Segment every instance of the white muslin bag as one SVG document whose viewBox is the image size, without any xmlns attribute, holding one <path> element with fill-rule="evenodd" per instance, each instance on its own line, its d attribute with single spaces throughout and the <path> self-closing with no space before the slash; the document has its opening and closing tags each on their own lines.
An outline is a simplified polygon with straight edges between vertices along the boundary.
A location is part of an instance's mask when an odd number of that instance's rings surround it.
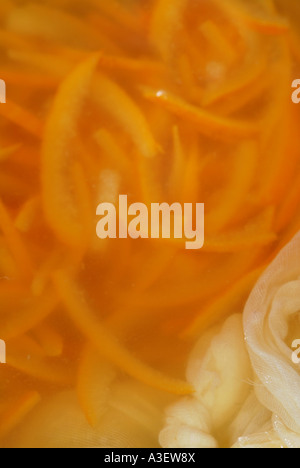
<svg viewBox="0 0 300 468">
<path fill-rule="evenodd" d="M 243 314 L 235 314 L 228 318 L 221 328 L 212 330 L 200 339 L 189 359 L 187 378 L 194 386 L 196 391 L 193 397 L 182 399 L 167 409 L 165 426 L 160 434 L 160 444 L 166 448 L 294 448 L 300 448 L 300 365 L 294 364 L 292 358 L 292 342 L 300 337 L 300 232 L 281 252 L 267 269 L 254 288 L 247 302 Z"/>
</svg>

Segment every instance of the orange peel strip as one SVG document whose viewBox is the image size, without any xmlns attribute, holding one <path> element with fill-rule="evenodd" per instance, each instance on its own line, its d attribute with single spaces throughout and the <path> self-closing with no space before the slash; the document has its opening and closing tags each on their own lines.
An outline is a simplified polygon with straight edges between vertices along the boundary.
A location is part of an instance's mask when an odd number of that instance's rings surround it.
<svg viewBox="0 0 300 468">
<path fill-rule="evenodd" d="M 284 34 L 288 31 L 289 27 L 288 22 L 274 14 L 274 10 L 271 12 L 270 5 L 267 4 L 269 11 L 259 13 L 258 11 L 255 11 L 255 7 L 252 3 L 242 2 L 238 0 L 228 0 L 224 3 L 223 0 L 213 0 L 217 7 L 222 11 L 226 12 L 230 16 L 238 21 L 239 24 L 244 23 L 256 31 L 271 35 Z"/>
<path fill-rule="evenodd" d="M 215 238 L 210 238 L 206 240 L 204 246 L 203 251 L 213 253 L 229 253 L 242 251 L 248 248 L 253 248 L 263 246 L 267 246 L 275 242 L 279 237 L 273 232 L 262 232 L 257 234 L 253 233 L 247 234 L 249 233 L 243 234 L 245 233 L 241 230 L 234 233 L 228 234 Z"/>
<path fill-rule="evenodd" d="M 187 161 L 182 183 L 182 198 L 184 202 L 194 202 L 199 200 L 199 195 L 201 183 L 200 177 L 202 168 L 205 164 L 205 160 L 199 158 L 200 151 L 199 146 L 197 139 L 195 139 L 191 146 L 189 153 L 189 157 Z"/>
<path fill-rule="evenodd" d="M 165 62 L 171 61 L 172 53 L 172 43 L 175 32 L 180 29 L 183 15 L 187 2 L 187 0 L 157 0 L 153 12 L 150 27 L 149 37 L 151 42 L 160 54 Z"/>
<path fill-rule="evenodd" d="M 276 216 L 274 228 L 276 232 L 280 232 L 292 220 L 298 209 L 300 205 L 300 176 L 299 174 L 295 182 L 292 186 L 290 191 L 280 207 L 279 208 Z"/>
<path fill-rule="evenodd" d="M 36 299 L 29 305 L 22 310 L 12 311 L 11 310 L 9 316 L 2 316 L 1 333 L 1 338 L 7 341 L 15 338 L 29 331 L 40 323 L 50 315 L 56 308 L 59 302 L 56 295 L 51 291 L 37 300 Z"/>
<path fill-rule="evenodd" d="M 185 156 L 181 138 L 179 133 L 178 126 L 173 126 L 173 165 L 170 176 L 169 181 L 169 189 L 171 196 L 175 198 L 179 195 L 181 182 L 182 180 L 182 175 L 184 171 L 185 163 Z"/>
<path fill-rule="evenodd" d="M 93 88 L 93 95 L 95 102 L 115 119 L 129 136 L 142 154 L 146 157 L 153 157 L 159 152 L 159 148 L 154 139 L 147 121 L 140 109 L 131 97 L 116 83 L 104 75 L 99 73 L 94 81 Z"/>
<path fill-rule="evenodd" d="M 68 385 L 73 381 L 71 368 L 57 359 L 47 357 L 44 350 L 32 339 L 24 335 L 23 336 L 9 342 L 10 350 L 7 357 L 7 365 L 16 369 L 23 373 L 39 380 L 63 386 Z"/>
<path fill-rule="evenodd" d="M 126 57 L 108 55 L 103 53 L 100 57 L 99 62 L 100 66 L 104 68 L 123 71 L 134 72 L 160 73 L 166 71 L 162 64 L 153 60 L 149 60 L 141 58 L 139 59 L 134 59 Z"/>
<path fill-rule="evenodd" d="M 6 207 L 0 198 L 0 228 L 4 235 L 6 242 L 17 265 L 21 274 L 25 276 L 31 276 L 33 269 L 33 264 L 27 249 L 20 234 L 14 225 L 10 215 Z"/>
<path fill-rule="evenodd" d="M 107 158 L 109 158 L 115 162 L 121 168 L 127 170 L 129 169 L 129 159 L 127 155 L 118 142 L 113 136 L 111 132 L 104 128 L 103 128 L 95 133 L 94 137 L 97 143 L 105 154 Z"/>
<path fill-rule="evenodd" d="M 74 198 L 68 189 L 69 179 L 66 174 L 69 166 L 73 162 L 66 159 L 66 155 L 82 107 L 88 91 L 90 82 L 98 63 L 98 55 L 93 55 L 75 68 L 62 83 L 56 97 L 46 125 L 42 151 L 42 190 L 44 211 L 49 224 L 59 239 L 68 245 L 77 247 L 83 244 L 83 232 L 77 211 L 78 207 L 74 206 Z"/>
<path fill-rule="evenodd" d="M 41 323 L 32 331 L 34 338 L 44 351 L 47 356 L 52 357 L 57 357 L 62 355 L 63 349 L 63 337 L 53 328 L 49 324 Z"/>
<path fill-rule="evenodd" d="M 35 391 L 30 391 L 17 400 L 12 402 L 0 415 L 1 420 L 0 423 L 0 438 L 7 436 L 15 427 L 19 425 L 22 421 L 42 399 L 39 393 Z"/>
<path fill-rule="evenodd" d="M 117 0 L 88 0 L 93 6 L 124 27 L 134 32 L 141 32 L 142 28 L 141 24 L 139 20 L 141 19 L 137 10 L 135 14 L 131 13 Z"/>
<path fill-rule="evenodd" d="M 0 115 L 38 139 L 41 139 L 43 135 L 43 123 L 28 110 L 14 102 L 10 99 L 8 99 L 5 105 L 0 105 Z"/>
<path fill-rule="evenodd" d="M 32 188 L 28 182 L 28 181 L 20 178 L 11 173 L 7 173 L 5 170 L 0 173 L 0 195 L 4 200 L 8 199 L 12 202 L 15 200 L 22 201 L 30 196 L 32 192 Z"/>
<path fill-rule="evenodd" d="M 289 165 L 286 164 L 286 156 L 287 150 L 290 154 L 289 144 L 291 129 L 294 129 L 293 114 L 293 106 L 290 99 L 290 87 L 292 63 L 287 44 L 284 39 L 278 40 L 281 57 L 274 65 L 273 74 L 277 78 L 272 80 L 272 86 L 273 96 L 270 100 L 270 104 L 263 119 L 262 124 L 266 129 L 263 134 L 262 149 L 265 158 L 261 165 L 260 174 L 260 188 L 256 193 L 257 201 L 261 203 L 274 203 L 277 192 L 277 197 L 281 195 L 279 190 L 277 189 L 281 182 L 281 174 L 285 175 L 289 169 Z M 294 153 L 294 151 L 291 142 L 291 152 Z"/>
<path fill-rule="evenodd" d="M 262 246 L 266 246 L 276 241 L 278 237 L 276 233 L 272 229 L 274 218 L 274 207 L 270 207 L 266 209 L 253 220 L 241 229 L 214 237 L 208 237 L 205 241 L 203 252 L 236 252 L 248 249 Z"/>
<path fill-rule="evenodd" d="M 1 237 L 0 239 L 0 274 L 2 278 L 12 278 L 16 277 L 17 273 L 17 268 L 14 260 L 5 242 Z"/>
<path fill-rule="evenodd" d="M 263 271 L 262 267 L 251 272 L 243 277 L 235 283 L 229 289 L 224 292 L 203 309 L 199 315 L 187 328 L 181 335 L 183 338 L 187 338 L 200 336 L 202 332 L 210 326 L 225 318 L 226 315 L 236 312 L 235 306 L 242 298 L 246 298 L 249 291 Z"/>
<path fill-rule="evenodd" d="M 163 390 L 170 393 L 183 395 L 192 393 L 193 389 L 188 383 L 167 377 L 159 372 L 149 367 L 138 360 L 111 335 L 91 311 L 76 286 L 72 281 L 63 271 L 56 272 L 53 278 L 56 289 L 70 317 L 88 340 L 102 355 L 126 373 L 140 381 L 155 388 Z"/>
<path fill-rule="evenodd" d="M 234 74 L 230 80 L 216 86 L 209 88 L 203 93 L 202 100 L 202 104 L 206 107 L 216 104 L 223 100 L 223 99 L 231 97 L 231 100 L 238 93 L 242 92 L 246 93 L 251 86 L 254 86 L 257 80 L 263 80 L 263 73 L 266 72 L 266 61 L 264 57 L 256 54 L 255 56 L 249 57 L 249 63 Z"/>
<path fill-rule="evenodd" d="M 10 14 L 7 19 L 7 26 L 9 30 L 18 34 L 41 37 L 49 41 L 71 46 L 80 49 L 87 49 L 91 51 L 95 51 L 103 47 L 109 51 L 118 52 L 120 49 L 116 46 L 98 30 L 86 24 L 80 19 L 64 11 L 43 5 L 34 3 L 31 3 L 19 8 L 15 8 Z M 55 23 L 55 28 L 51 27 Z"/>
<path fill-rule="evenodd" d="M 257 126 L 251 123 L 231 119 L 218 116 L 211 113 L 186 102 L 182 99 L 165 91 L 154 91 L 149 89 L 143 88 L 142 91 L 144 97 L 151 102 L 159 104 L 168 111 L 181 118 L 189 121 L 198 127 L 200 133 L 207 136 L 212 136 L 217 139 L 243 138 L 257 135 L 259 130 Z"/>
<path fill-rule="evenodd" d="M 89 423 L 92 427 L 96 427 L 105 413 L 108 407 L 108 401 L 110 393 L 110 388 L 112 383 L 116 376 L 116 373 L 111 365 L 103 360 L 97 351 L 97 350 L 90 346 L 86 346 L 82 354 L 79 365 L 77 385 L 77 393 L 80 405 Z"/>
<path fill-rule="evenodd" d="M 36 68 L 42 73 L 46 84 L 49 79 L 53 81 L 58 85 L 63 77 L 69 73 L 74 67 L 74 61 L 71 61 L 65 58 L 62 58 L 56 55 L 48 53 L 43 53 L 35 51 L 27 51 L 9 50 L 8 54 L 11 60 L 20 66 L 20 64 L 31 67 Z M 45 73 L 48 76 L 44 76 Z"/>
<path fill-rule="evenodd" d="M 249 4 L 234 0 L 230 0 L 233 6 L 242 19 L 252 28 L 257 31 L 267 34 L 273 35 L 280 34 L 284 34 L 288 32 L 289 28 L 288 22 L 284 19 L 274 14 L 272 15 L 270 11 L 268 12 L 259 12 L 255 11 L 255 4 L 252 9 L 251 3 Z"/>
<path fill-rule="evenodd" d="M 233 46 L 215 22 L 207 20 L 200 25 L 200 30 L 203 35 L 208 42 L 216 52 L 221 59 L 227 64 L 225 65 L 231 65 L 237 58 L 237 53 Z"/>
<path fill-rule="evenodd" d="M 33 225 L 38 213 L 40 206 L 40 200 L 39 196 L 34 196 L 29 199 L 24 203 L 19 212 L 16 218 L 14 223 L 16 228 L 21 232 L 25 233 L 29 231 Z"/>
<path fill-rule="evenodd" d="M 266 70 L 267 61 L 265 56 L 263 53 L 263 44 L 259 42 L 256 36 L 250 31 L 244 28 L 239 14 L 230 1 L 225 2 L 218 0 L 214 0 L 218 7 L 224 14 L 228 20 L 237 30 L 244 43 L 246 58 L 245 65 L 240 67 L 231 78 L 222 83 L 217 86 L 209 87 L 203 95 L 202 102 L 203 105 L 208 106 L 248 88 L 258 79 L 262 79 L 263 74 Z"/>
<path fill-rule="evenodd" d="M 235 151 L 232 170 L 231 170 L 226 188 L 222 190 L 221 200 L 218 206 L 212 212 L 207 214 L 206 217 L 205 222 L 209 232 L 214 232 L 219 231 L 228 225 L 232 220 L 236 214 L 240 212 L 240 208 L 243 206 L 246 197 L 250 190 L 254 180 L 257 167 L 258 155 L 258 145 L 252 141 L 244 141 Z"/>
<path fill-rule="evenodd" d="M 8 84 L 34 88 L 35 89 L 50 90 L 55 88 L 58 84 L 58 80 L 53 77 L 46 77 L 45 75 L 37 73 L 22 72 L 21 70 L 5 68 L 0 70 L 1 78 Z"/>
</svg>

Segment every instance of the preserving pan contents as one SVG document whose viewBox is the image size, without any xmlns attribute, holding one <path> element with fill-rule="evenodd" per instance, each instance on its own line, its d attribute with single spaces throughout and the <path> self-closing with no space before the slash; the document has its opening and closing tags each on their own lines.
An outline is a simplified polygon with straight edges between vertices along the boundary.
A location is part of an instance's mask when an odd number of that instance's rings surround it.
<svg viewBox="0 0 300 468">
<path fill-rule="evenodd" d="M 0 321 L 0 448 L 155 448 L 300 447 L 299 363 L 292 359 L 292 343 L 300 338 L 299 312 L 300 148 L 299 139 L 300 109 L 295 100 L 295 80 L 300 79 L 300 5 L 294 0 L 1 0 L 0 13 Z M 170 215 L 171 229 L 165 231 L 164 220 L 152 215 L 159 204 L 180 210 L 183 218 Z M 186 237 L 178 235 L 178 221 L 183 225 Z"/>
</svg>

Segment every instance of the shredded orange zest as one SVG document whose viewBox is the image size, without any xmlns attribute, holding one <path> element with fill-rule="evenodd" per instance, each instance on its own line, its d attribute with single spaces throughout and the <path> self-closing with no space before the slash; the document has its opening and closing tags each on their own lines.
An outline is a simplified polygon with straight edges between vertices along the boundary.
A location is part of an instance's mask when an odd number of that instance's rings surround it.
<svg viewBox="0 0 300 468">
<path fill-rule="evenodd" d="M 115 83 L 103 74 L 98 74 L 93 87 L 93 96 L 96 102 L 107 112 L 121 125 L 131 138 L 143 155 L 147 157 L 154 157 L 157 153 L 159 149 L 158 145 L 155 142 L 150 129 L 146 120 L 140 109 L 125 91 Z"/>
<path fill-rule="evenodd" d="M 32 410 L 41 400 L 41 396 L 37 391 L 32 391 L 27 393 L 20 398 L 15 401 L 12 401 L 8 407 L 3 409 L 1 413 L 0 432 L 0 438 L 4 437 L 22 421 Z"/>
<path fill-rule="evenodd" d="M 200 29 L 202 33 L 210 45 L 214 48 L 216 52 L 223 61 L 229 66 L 236 60 L 237 56 L 236 52 L 232 45 L 224 35 L 221 30 L 213 21 L 207 21 L 201 24 Z"/>
<path fill-rule="evenodd" d="M 46 215 L 49 223 L 53 229 L 64 243 L 74 246 L 82 245 L 82 230 L 80 222 L 76 215 L 73 211 L 72 198 L 69 187 L 68 176 L 70 162 L 66 156 L 68 149 L 68 144 L 72 139 L 73 133 L 76 129 L 76 125 L 85 97 L 88 92 L 88 87 L 98 62 L 98 56 L 93 56 L 80 64 L 66 79 L 61 86 L 54 103 L 46 125 L 42 154 L 42 168 L 43 202 Z"/>
<path fill-rule="evenodd" d="M 188 327 L 182 334 L 184 338 L 200 336 L 198 335 L 209 327 L 217 323 L 231 313 L 235 312 L 238 304 L 241 302 L 241 299 L 246 299 L 246 296 L 250 288 L 254 286 L 255 282 L 259 277 L 263 271 L 263 267 L 256 270 L 248 274 L 228 289 L 222 294 L 211 302 L 207 307 L 204 307 L 199 315 Z"/>
<path fill-rule="evenodd" d="M 94 136 L 97 142 L 107 158 L 111 160 L 113 159 L 116 163 L 117 167 L 121 169 L 129 170 L 129 161 L 127 156 L 122 148 L 114 138 L 112 134 L 104 128 L 96 132 Z"/>
<path fill-rule="evenodd" d="M 43 123 L 38 119 L 30 111 L 19 105 L 11 100 L 9 99 L 4 108 L 2 105 L 0 108 L 0 114 L 13 123 L 35 137 L 41 140 L 43 133 Z"/>
<path fill-rule="evenodd" d="M 39 4 L 31 3 L 21 8 L 13 10 L 10 16 L 8 23 L 10 30 L 18 34 L 33 35 L 51 41 L 58 42 L 62 41 L 64 45 L 77 47 L 78 49 L 85 48 L 89 50 L 96 50 L 104 46 L 118 52 L 119 48 L 114 45 L 104 36 L 97 30 L 87 25 L 79 19 L 68 13 L 52 7 Z M 53 23 L 56 27 L 52 28 Z"/>
<path fill-rule="evenodd" d="M 178 195 L 180 188 L 181 181 L 185 166 L 185 156 L 180 137 L 178 128 L 176 125 L 173 129 L 173 146 L 174 158 L 172 170 L 170 174 L 169 189 L 171 194 Z"/>
<path fill-rule="evenodd" d="M 189 156 L 184 173 L 182 188 L 182 200 L 187 201 L 193 202 L 198 199 L 199 187 L 200 179 L 203 174 L 202 170 L 204 165 L 203 161 L 199 162 L 199 158 L 197 141 L 193 141 L 189 152 Z"/>
<path fill-rule="evenodd" d="M 27 304 L 26 302 L 20 307 L 15 310 L 10 310 L 10 313 L 2 314 L 2 318 L 1 335 L 4 340 L 9 340 L 17 337 L 29 331 L 40 323 L 56 310 L 59 303 L 56 295 L 51 291 L 43 295 L 43 297 L 38 299 L 34 298 Z"/>
<path fill-rule="evenodd" d="M 116 0 L 112 0 L 108 2 L 104 0 L 87 0 L 97 9 L 98 9 L 114 20 L 115 20 L 117 24 L 135 32 L 140 31 L 142 27 L 140 21 L 139 23 L 140 16 L 137 11 L 131 12 L 129 11 Z"/>
<path fill-rule="evenodd" d="M 268 10 L 268 2 L 266 2 L 266 11 L 259 11 L 259 5 L 255 5 L 255 1 L 253 7 L 239 0 L 229 0 L 232 4 L 241 17 L 249 26 L 258 31 L 267 34 L 283 34 L 288 32 L 289 26 L 288 22 L 283 18 L 274 14 L 272 16 Z M 262 9 L 264 9 L 264 4 Z"/>
<path fill-rule="evenodd" d="M 258 128 L 253 124 L 232 119 L 229 119 L 211 114 L 203 109 L 201 109 L 186 102 L 180 98 L 163 90 L 161 91 L 153 91 L 149 89 L 143 89 L 143 94 L 145 98 L 154 103 L 158 103 L 167 110 L 179 117 L 188 120 L 192 123 L 197 126 L 198 130 L 205 135 L 213 137 L 217 139 L 225 139 L 237 137 L 242 138 L 254 136 L 258 133 Z"/>
<path fill-rule="evenodd" d="M 7 246 L 1 237 L 0 242 L 0 274 L 2 278 L 8 278 L 15 277 L 17 274 L 17 268 L 14 260 Z"/>
<path fill-rule="evenodd" d="M 217 252 L 221 253 L 228 252 L 236 252 L 244 250 L 246 248 L 252 248 L 262 246 L 266 246 L 275 242 L 279 237 L 273 232 L 263 232 L 257 235 L 250 233 L 244 233 L 244 231 L 239 231 L 237 232 L 231 233 L 223 236 L 219 238 L 212 238 L 207 240 L 204 247 L 204 251 L 209 252 Z"/>
<path fill-rule="evenodd" d="M 277 217 L 275 223 L 275 228 L 277 232 L 281 232 L 284 228 L 293 218 L 297 214 L 300 201 L 300 176 L 298 175 L 294 185 L 290 189 L 290 191 L 278 210 Z"/>
<path fill-rule="evenodd" d="M 47 356 L 52 357 L 57 357 L 62 355 L 64 345 L 62 336 L 54 329 L 50 326 L 44 323 L 42 323 L 35 328 L 33 332 L 34 337 L 37 342 L 45 352 Z"/>
<path fill-rule="evenodd" d="M 96 349 L 106 358 L 130 375 L 136 378 L 142 382 L 159 389 L 167 391 L 171 393 L 182 395 L 192 393 L 193 389 L 189 384 L 169 378 L 145 365 L 128 352 L 110 333 L 92 313 L 73 283 L 63 272 L 57 272 L 54 276 L 54 283 L 58 293 L 72 319 L 82 332 L 91 342 Z"/>
<path fill-rule="evenodd" d="M 213 85 L 206 90 L 203 94 L 201 102 L 206 107 L 218 103 L 226 98 L 227 99 L 231 98 L 240 93 L 245 93 L 254 86 L 257 81 L 263 81 L 263 75 L 266 71 L 266 67 L 265 58 L 257 54 L 255 48 L 254 53 L 248 55 L 248 63 L 244 67 L 239 69 L 229 80 L 217 85 Z"/>
<path fill-rule="evenodd" d="M 70 384 L 72 381 L 72 377 L 67 366 L 54 358 L 49 358 L 41 347 L 32 339 L 25 335 L 21 338 L 19 337 L 15 340 L 11 341 L 13 350 L 9 355 L 7 359 L 8 365 L 32 377 L 43 381 L 62 386 Z"/>
<path fill-rule="evenodd" d="M 33 264 L 29 254 L 28 250 L 23 241 L 21 235 L 15 227 L 12 220 L 10 215 L 1 199 L 0 200 L 0 228 L 2 231 L 6 240 L 6 242 L 16 262 L 21 273 L 27 276 L 32 274 L 33 268 Z"/>
<path fill-rule="evenodd" d="M 36 196 L 31 198 L 27 201 L 25 203 L 22 207 L 15 220 L 15 226 L 19 231 L 24 232 L 28 232 L 33 225 L 37 215 L 38 215 L 38 211 L 40 207 L 40 198 Z"/>
<path fill-rule="evenodd" d="M 211 213 L 207 213 L 206 222 L 210 231 L 217 232 L 226 227 L 231 222 L 235 215 L 240 213 L 241 209 L 241 202 L 244 201 L 252 186 L 257 168 L 258 158 L 258 148 L 254 141 L 246 141 L 237 148 L 233 163 L 230 168 L 229 177 L 226 187 L 221 190 L 221 199 L 218 204 L 217 208 L 214 208 Z"/>
<path fill-rule="evenodd" d="M 109 398 L 111 386 L 116 376 L 116 372 L 112 366 L 103 360 L 95 348 L 87 346 L 83 352 L 81 357 L 78 374 L 77 391 L 78 397 L 82 408 L 88 421 L 92 427 L 96 427 L 101 421 L 101 419 L 107 410 L 107 401 Z"/>
<path fill-rule="evenodd" d="M 57 85 L 60 83 L 60 79 L 69 73 L 74 67 L 74 60 L 71 60 L 67 57 L 57 57 L 56 55 L 47 53 L 48 54 L 44 54 L 39 52 L 25 51 L 20 51 L 10 50 L 9 55 L 11 59 L 20 64 L 24 64 L 24 66 L 36 69 L 36 68 L 41 72 L 48 72 L 48 78 Z M 85 56 L 80 58 L 82 61 L 85 57 Z"/>
<path fill-rule="evenodd" d="M 45 78 L 43 74 L 37 73 L 32 73 L 24 72 L 22 73 L 18 70 L 14 69 L 2 68 L 0 72 L 2 78 L 8 85 L 23 86 L 30 87 L 34 89 L 39 89 L 48 90 L 55 89 L 58 83 L 57 79 L 51 77 Z"/>
<path fill-rule="evenodd" d="M 154 9 L 151 20 L 150 34 L 150 40 L 167 63 L 172 57 L 172 42 L 177 30 L 181 28 L 182 15 L 187 4 L 187 0 L 156 0 Z"/>
<path fill-rule="evenodd" d="M 101 54 L 99 61 L 100 66 L 104 68 L 115 70 L 119 70 L 123 71 L 132 72 L 162 73 L 166 70 L 160 63 L 153 60 L 141 59 L 132 59 L 125 57 L 112 56 Z"/>
</svg>

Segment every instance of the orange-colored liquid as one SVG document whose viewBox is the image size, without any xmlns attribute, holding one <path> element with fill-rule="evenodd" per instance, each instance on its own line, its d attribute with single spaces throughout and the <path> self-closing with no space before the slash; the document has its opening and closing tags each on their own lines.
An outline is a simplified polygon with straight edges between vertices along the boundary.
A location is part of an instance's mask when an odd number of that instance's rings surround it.
<svg viewBox="0 0 300 468">
<path fill-rule="evenodd" d="M 52 440 L 47 430 L 76 414 L 67 431 L 75 435 L 77 447 L 96 443 L 82 437 L 81 418 L 103 437 L 96 439 L 101 446 L 154 446 L 156 442 L 164 405 L 178 394 L 188 394 L 194 390 L 185 382 L 184 371 L 189 351 L 203 331 L 233 312 L 241 311 L 249 292 L 265 266 L 300 227 L 300 148 L 298 144 L 299 109 L 291 102 L 291 84 L 300 69 L 299 8 L 290 0 L 251 2 L 172 0 L 65 0 L 34 1 L 1 0 L 0 13 L 1 78 L 7 83 L 7 104 L 0 104 L 0 338 L 7 343 L 7 364 L 0 366 L 0 446 L 68 445 L 69 438 Z M 205 248 L 197 252 L 186 251 L 181 243 L 163 240 L 99 240 L 96 236 L 96 206 L 103 201 L 115 202 L 119 194 L 128 194 L 129 202 L 205 202 Z M 142 416 L 129 417 L 135 391 L 146 404 L 160 411 L 151 427 L 148 411 L 140 409 Z M 135 438 L 137 420 L 145 418 L 143 433 Z"/>
</svg>

